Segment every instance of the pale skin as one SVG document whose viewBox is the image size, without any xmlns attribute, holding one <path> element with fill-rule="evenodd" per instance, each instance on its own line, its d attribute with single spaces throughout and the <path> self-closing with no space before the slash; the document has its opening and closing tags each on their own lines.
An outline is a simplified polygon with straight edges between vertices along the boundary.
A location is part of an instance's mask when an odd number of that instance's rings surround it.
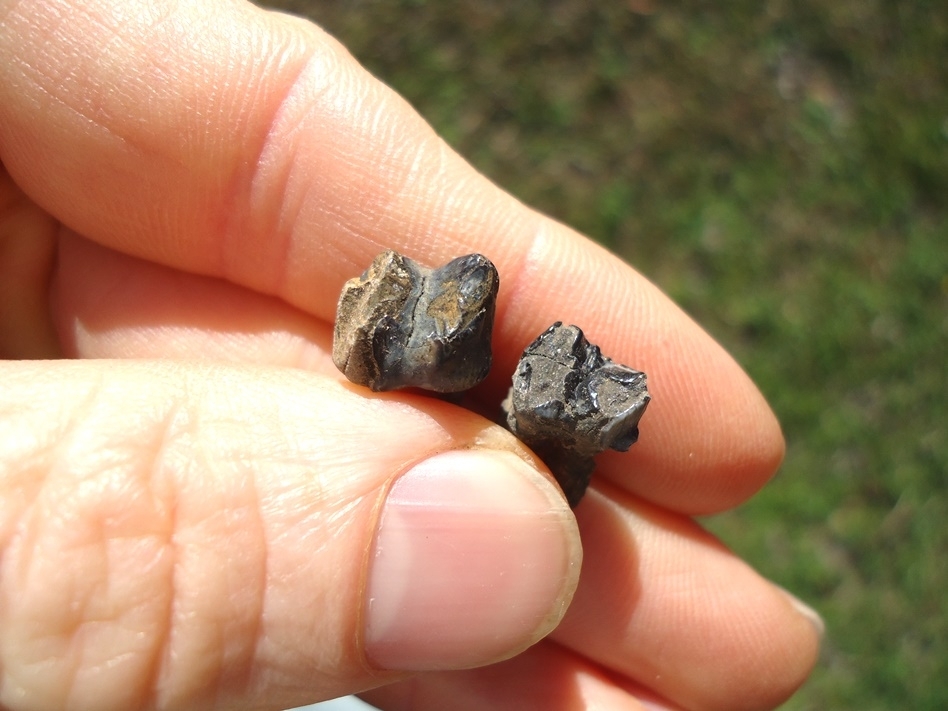
<svg viewBox="0 0 948 711">
<path fill-rule="evenodd" d="M 816 615 L 752 570 L 690 519 L 741 504 L 772 476 L 784 453 L 780 427 L 756 388 L 724 351 L 644 277 L 585 238 L 517 202 L 455 155 L 404 101 L 365 72 L 338 43 L 310 23 L 236 2 L 0 2 L 0 413 L 0 707 L 11 709 L 279 709 L 358 691 L 382 709 L 770 709 L 803 683 L 818 655 L 820 623 Z M 413 394 L 376 395 L 344 382 L 329 358 L 335 303 L 342 285 L 387 247 L 432 265 L 472 251 L 488 255 L 501 274 L 492 375 L 474 394 L 480 410 L 492 412 L 502 398 L 522 347 L 557 319 L 577 324 L 612 358 L 647 372 L 653 399 L 631 452 L 602 455 L 593 489 L 574 514 L 561 504 L 543 466 L 512 438 L 473 411 Z M 496 585 L 454 591 L 451 574 L 441 580 L 466 615 L 449 606 L 430 613 L 437 623 L 397 627 L 418 589 L 433 594 L 426 570 L 406 580 L 396 605 L 387 601 L 400 579 L 368 553 L 398 527 L 398 498 L 452 496 L 451 486 L 413 488 L 419 471 L 436 479 L 448 470 L 461 482 L 503 481 L 503 494 L 480 488 L 477 515 L 498 516 L 505 539 L 483 536 L 464 563 L 488 580 L 498 566 L 515 576 L 531 563 L 535 569 L 495 601 Z M 453 517 L 438 530 L 464 551 L 469 531 Z"/>
</svg>

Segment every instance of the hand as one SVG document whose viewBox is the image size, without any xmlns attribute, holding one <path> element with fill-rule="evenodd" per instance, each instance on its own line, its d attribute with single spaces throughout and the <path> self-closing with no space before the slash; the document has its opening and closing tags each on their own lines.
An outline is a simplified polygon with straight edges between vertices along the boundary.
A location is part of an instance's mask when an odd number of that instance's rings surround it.
<svg viewBox="0 0 948 711">
<path fill-rule="evenodd" d="M 604 250 L 502 193 L 453 153 L 404 102 L 362 70 L 336 42 L 308 23 L 238 3 L 64 2 L 5 3 L 0 10 L 0 353 L 0 394 L 0 706 L 11 709 L 282 708 L 367 689 L 370 702 L 390 709 L 643 709 L 761 709 L 776 706 L 804 680 L 817 655 L 819 618 L 729 553 L 688 517 L 733 507 L 764 484 L 783 456 L 780 429 L 757 391 L 735 363 L 651 284 Z M 402 393 L 378 395 L 344 383 L 328 357 L 335 303 L 342 284 L 389 246 L 430 265 L 476 250 L 489 256 L 501 272 L 493 374 L 475 393 L 487 412 L 498 407 L 522 347 L 557 319 L 578 324 L 610 357 L 648 372 L 653 399 L 634 449 L 602 456 L 594 486 L 573 517 L 543 467 L 511 436 L 476 414 L 432 398 Z"/>
</svg>

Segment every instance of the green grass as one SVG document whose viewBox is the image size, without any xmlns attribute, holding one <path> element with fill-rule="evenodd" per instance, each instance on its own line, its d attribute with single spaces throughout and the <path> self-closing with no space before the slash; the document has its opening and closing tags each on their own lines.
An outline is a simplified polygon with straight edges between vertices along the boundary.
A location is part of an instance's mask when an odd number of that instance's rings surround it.
<svg viewBox="0 0 948 711">
<path fill-rule="evenodd" d="M 948 376 L 948 3 L 892 3 L 879 0 L 789 0 L 663 3 L 635 0 L 591 9 L 579 0 L 514 5 L 497 1 L 462 4 L 400 1 L 294 4 L 342 40 L 371 70 L 409 99 L 449 142 L 491 178 L 527 202 L 592 236 L 636 265 L 696 317 L 743 363 L 777 410 L 789 442 L 788 460 L 773 484 L 741 509 L 706 523 L 768 576 L 812 603 L 827 619 L 828 635 L 819 669 L 786 709 L 948 709 Z"/>
</svg>

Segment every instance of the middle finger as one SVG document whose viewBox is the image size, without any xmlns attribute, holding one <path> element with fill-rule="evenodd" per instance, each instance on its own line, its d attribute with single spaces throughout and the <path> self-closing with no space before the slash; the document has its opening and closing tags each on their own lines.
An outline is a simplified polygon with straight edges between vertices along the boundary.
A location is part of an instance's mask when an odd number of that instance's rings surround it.
<svg viewBox="0 0 948 711">
<path fill-rule="evenodd" d="M 771 709 L 790 695 L 805 679 L 816 660 L 819 647 L 819 621 L 815 614 L 758 574 L 693 521 L 636 499 L 616 487 L 601 481 L 576 509 L 584 548 L 584 561 L 579 586 L 569 611 L 552 638 L 577 653 L 690 709 Z"/>
<path fill-rule="evenodd" d="M 340 375 L 331 360 L 332 326 L 280 300 L 216 278 L 185 273 L 120 253 L 64 230 L 59 240 L 58 266 L 54 281 L 53 308 L 58 334 L 67 356 L 90 358 L 183 358 L 297 367 L 331 376 Z"/>
</svg>

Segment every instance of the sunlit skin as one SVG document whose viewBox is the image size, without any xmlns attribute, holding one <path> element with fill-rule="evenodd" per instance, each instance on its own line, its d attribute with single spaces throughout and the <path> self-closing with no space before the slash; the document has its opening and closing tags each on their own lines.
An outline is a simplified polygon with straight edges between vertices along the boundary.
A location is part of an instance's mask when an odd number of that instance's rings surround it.
<svg viewBox="0 0 948 711">
<path fill-rule="evenodd" d="M 780 428 L 755 386 L 723 350 L 645 278 L 597 245 L 515 201 L 450 150 L 404 101 L 365 72 L 338 43 L 307 22 L 237 2 L 75 2 L 0 3 L 0 411 L 0 706 L 11 709 L 284 708 L 358 691 L 382 709 L 766 709 L 776 707 L 804 681 L 819 651 L 819 619 L 731 554 L 690 518 L 736 506 L 766 483 L 784 455 Z M 647 372 L 652 400 L 635 448 L 602 455 L 594 485 L 573 516 L 532 454 L 489 420 L 470 410 L 415 394 L 376 394 L 345 382 L 330 360 L 333 319 L 340 288 L 386 247 L 431 265 L 476 251 L 488 256 L 501 274 L 491 374 L 474 394 L 479 411 L 496 412 L 524 346 L 556 320 L 577 324 L 611 357 Z M 430 561 L 443 540 L 476 552 L 457 571 L 508 572 L 518 584 L 467 589 L 438 607 L 456 580 L 433 569 L 401 580 L 379 549 L 416 530 L 411 505 L 419 500 L 443 537 L 416 541 Z M 432 594 L 431 624 L 401 625 L 391 599 L 410 610 Z M 467 515 L 435 520 L 442 501 Z M 500 534 L 470 521 L 506 521 Z M 469 501 L 444 480 L 470 484 Z"/>
</svg>

